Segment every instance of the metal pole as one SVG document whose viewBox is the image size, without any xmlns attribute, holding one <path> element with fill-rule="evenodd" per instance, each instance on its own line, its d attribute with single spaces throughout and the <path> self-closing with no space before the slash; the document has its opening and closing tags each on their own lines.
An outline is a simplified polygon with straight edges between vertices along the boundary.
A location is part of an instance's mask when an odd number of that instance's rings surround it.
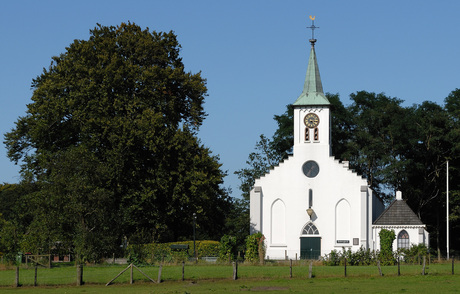
<svg viewBox="0 0 460 294">
<path fill-rule="evenodd" d="M 196 248 L 195 244 L 196 238 L 196 213 L 193 213 L 193 247 L 195 260 L 197 256 L 196 255 Z"/>
<path fill-rule="evenodd" d="M 446 206 L 447 214 L 446 218 L 447 226 L 447 235 L 446 233 L 447 241 L 447 260 L 449 260 L 449 162 L 447 161 L 446 163 L 447 167 L 446 186 L 447 186 L 446 191 Z"/>
</svg>

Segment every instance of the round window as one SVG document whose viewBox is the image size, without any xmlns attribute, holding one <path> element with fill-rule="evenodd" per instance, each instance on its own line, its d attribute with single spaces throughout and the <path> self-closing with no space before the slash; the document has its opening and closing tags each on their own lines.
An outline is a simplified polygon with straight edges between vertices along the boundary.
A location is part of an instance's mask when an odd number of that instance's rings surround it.
<svg viewBox="0 0 460 294">
<path fill-rule="evenodd" d="M 303 172 L 305 175 L 306 176 L 310 178 L 313 178 L 317 176 L 319 172 L 319 165 L 314 161 L 308 161 L 304 163 L 302 167 Z"/>
</svg>

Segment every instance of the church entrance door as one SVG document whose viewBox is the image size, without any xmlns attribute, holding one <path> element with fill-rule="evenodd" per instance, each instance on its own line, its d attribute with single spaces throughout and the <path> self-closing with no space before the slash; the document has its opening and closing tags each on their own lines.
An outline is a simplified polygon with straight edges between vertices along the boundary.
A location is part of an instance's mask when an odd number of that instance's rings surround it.
<svg viewBox="0 0 460 294">
<path fill-rule="evenodd" d="M 303 259 L 318 259 L 321 255 L 321 237 L 301 237 L 300 240 L 300 258 Z"/>
</svg>

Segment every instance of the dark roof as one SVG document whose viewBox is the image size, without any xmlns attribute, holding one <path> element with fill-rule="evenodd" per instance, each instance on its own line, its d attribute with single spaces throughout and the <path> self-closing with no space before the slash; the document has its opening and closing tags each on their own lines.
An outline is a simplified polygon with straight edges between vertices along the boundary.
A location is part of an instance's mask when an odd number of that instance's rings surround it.
<svg viewBox="0 0 460 294">
<path fill-rule="evenodd" d="M 421 221 L 404 200 L 394 200 L 390 205 L 375 221 L 372 225 L 425 225 Z"/>
</svg>

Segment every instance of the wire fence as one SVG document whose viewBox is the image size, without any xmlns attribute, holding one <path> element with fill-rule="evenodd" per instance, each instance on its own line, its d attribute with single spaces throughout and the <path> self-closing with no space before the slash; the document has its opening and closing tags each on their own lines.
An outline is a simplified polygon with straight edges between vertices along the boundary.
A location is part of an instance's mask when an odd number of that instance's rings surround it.
<svg viewBox="0 0 460 294">
<path fill-rule="evenodd" d="M 286 278 L 299 279 L 341 277 L 362 277 L 432 275 L 455 275 L 456 260 L 452 258 L 448 261 L 424 262 L 414 264 L 400 263 L 389 266 L 374 265 L 370 266 L 349 266 L 345 264 L 338 266 L 323 266 L 321 262 L 305 260 L 267 261 L 264 265 L 234 262 L 230 263 L 185 262 L 181 263 L 163 263 L 145 266 L 105 264 L 107 265 L 91 265 L 77 266 L 68 264 L 55 265 L 50 268 L 33 265 L 9 266 L 1 265 L 0 272 L 0 287 L 37 286 L 78 285 L 85 283 L 106 285 L 134 283 L 138 282 L 155 283 L 166 281 L 225 279 L 267 279 Z"/>
</svg>

